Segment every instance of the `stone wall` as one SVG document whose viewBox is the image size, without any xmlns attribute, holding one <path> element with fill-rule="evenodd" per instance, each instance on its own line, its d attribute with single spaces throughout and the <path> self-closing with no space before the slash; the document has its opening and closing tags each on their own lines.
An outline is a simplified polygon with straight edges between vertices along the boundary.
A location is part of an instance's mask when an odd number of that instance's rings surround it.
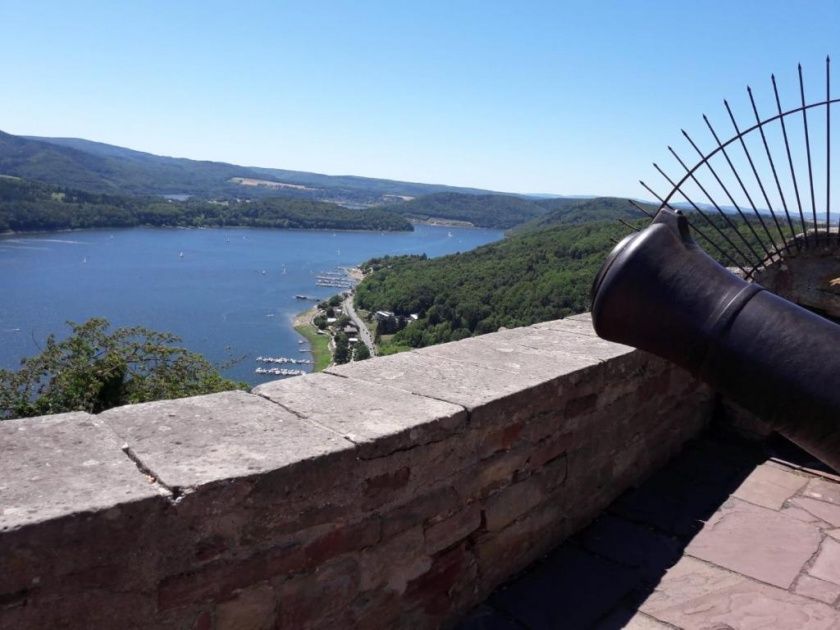
<svg viewBox="0 0 840 630">
<path fill-rule="evenodd" d="M 626 488 L 656 469 L 702 428 L 710 413 L 710 395 L 684 373 L 649 355 L 597 339 L 586 316 L 503 332 L 266 384 L 249 393 L 236 392 L 123 407 L 95 416 L 77 413 L 0 423 L 0 627 L 177 628 L 433 627 L 453 622 L 493 588 L 585 524 Z"/>
<path fill-rule="evenodd" d="M 824 233 L 816 237 L 813 233 L 809 235 L 809 247 L 797 245 L 786 252 L 784 258 L 776 261 L 757 273 L 755 281 L 784 298 L 790 301 L 820 313 L 840 322 L 840 249 L 837 242 L 840 236 L 834 233 L 827 237 Z M 803 239 L 800 235 L 797 243 L 801 244 Z M 816 240 L 820 246 L 813 245 Z"/>
</svg>

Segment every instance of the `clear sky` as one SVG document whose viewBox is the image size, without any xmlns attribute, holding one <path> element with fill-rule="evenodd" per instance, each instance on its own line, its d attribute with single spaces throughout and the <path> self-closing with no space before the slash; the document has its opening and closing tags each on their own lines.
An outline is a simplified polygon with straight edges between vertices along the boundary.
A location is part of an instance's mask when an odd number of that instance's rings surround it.
<svg viewBox="0 0 840 630">
<path fill-rule="evenodd" d="M 667 161 L 666 144 L 679 142 L 682 126 L 703 137 L 702 112 L 724 122 L 723 97 L 742 111 L 748 82 L 764 97 L 772 71 L 794 99 L 797 61 L 802 63 L 816 97 L 822 97 L 825 55 L 840 58 L 840 3 L 833 1 L 578 1 L 323 1 L 103 0 L 0 0 L 0 129 L 15 134 L 82 137 L 160 154 L 334 174 L 349 174 L 478 187 L 516 192 L 645 196 L 636 180 L 650 176 L 652 160 Z"/>
</svg>

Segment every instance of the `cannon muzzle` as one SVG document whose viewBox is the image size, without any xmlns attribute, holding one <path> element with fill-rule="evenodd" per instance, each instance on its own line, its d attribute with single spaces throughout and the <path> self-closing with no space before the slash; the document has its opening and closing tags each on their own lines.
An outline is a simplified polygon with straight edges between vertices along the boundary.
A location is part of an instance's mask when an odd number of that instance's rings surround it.
<svg viewBox="0 0 840 630">
<path fill-rule="evenodd" d="M 649 227 L 622 240 L 609 255 L 594 281 L 592 314 L 595 330 L 600 337 L 649 351 L 683 367 L 733 401 L 757 415 L 771 427 L 840 472 L 840 326 L 729 272 L 703 251 L 691 238 L 687 221 L 681 213 L 662 209 Z"/>
</svg>

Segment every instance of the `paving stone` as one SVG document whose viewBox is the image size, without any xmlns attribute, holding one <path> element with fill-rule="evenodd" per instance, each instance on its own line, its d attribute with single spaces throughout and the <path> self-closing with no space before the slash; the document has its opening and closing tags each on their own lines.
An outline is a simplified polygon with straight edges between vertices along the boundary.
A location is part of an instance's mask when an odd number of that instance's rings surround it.
<svg viewBox="0 0 840 630">
<path fill-rule="evenodd" d="M 826 523 L 809 512 L 801 508 L 787 505 L 779 512 L 784 515 L 795 519 L 814 524 L 818 528 L 822 529 L 831 526 L 827 523 Z"/>
<path fill-rule="evenodd" d="M 634 571 L 570 546 L 562 546 L 531 572 L 491 596 L 491 604 L 516 619 L 529 628 L 590 628 L 616 606 L 618 602 L 637 587 L 637 577 Z"/>
<path fill-rule="evenodd" d="M 809 481 L 805 489 L 802 494 L 807 497 L 813 498 L 840 506 L 840 484 L 822 478 L 816 477 Z"/>
<path fill-rule="evenodd" d="M 730 487 L 713 484 L 695 483 L 686 483 L 685 479 L 673 474 L 670 469 L 664 469 L 657 473 L 640 487 L 622 495 L 609 509 L 613 512 L 631 520 L 648 524 L 671 534 L 683 537 L 692 537 L 702 528 L 703 524 L 729 496 Z"/>
<path fill-rule="evenodd" d="M 804 565 L 819 547 L 821 536 L 819 529 L 809 524 L 783 515 L 775 511 L 753 505 L 737 499 L 729 499 L 685 549 L 687 554 L 782 588 L 789 588 Z"/>
<path fill-rule="evenodd" d="M 794 590 L 796 593 L 831 604 L 840 596 L 840 586 L 806 575 L 801 575 L 797 582 Z"/>
<path fill-rule="evenodd" d="M 153 402 L 116 408 L 98 415 L 126 442 L 136 456 L 168 486 L 181 488 L 273 470 L 316 458 L 354 450 L 352 444 L 335 433 L 296 416 L 278 405 L 258 396 L 238 391 L 174 400 Z"/>
<path fill-rule="evenodd" d="M 673 630 L 673 626 L 663 623 L 648 615 L 638 612 L 637 610 L 624 607 L 621 607 L 599 622 L 598 627 L 611 630 L 620 628 L 624 630 Z"/>
<path fill-rule="evenodd" d="M 109 509 L 124 503 L 160 497 L 160 492 L 124 453 L 116 435 L 96 417 L 83 413 L 67 413 L 55 415 L 0 422 L 0 530 L 11 529 L 61 516 Z"/>
<path fill-rule="evenodd" d="M 763 507 L 778 510 L 782 508 L 783 504 L 805 486 L 809 479 L 804 476 L 796 474 L 790 471 L 766 465 L 762 465 L 756 468 L 744 481 L 733 494 L 735 497 Z"/>
<path fill-rule="evenodd" d="M 672 566 L 680 557 L 683 546 L 677 539 L 663 535 L 643 526 L 606 514 L 600 518 L 577 537 L 577 543 L 586 549 L 600 556 L 607 558 L 636 571 L 640 578 L 657 581 L 668 567 Z"/>
<path fill-rule="evenodd" d="M 835 527 L 840 527 L 840 505 L 836 505 L 828 503 L 808 497 L 797 497 L 790 500 L 791 505 L 806 511 L 815 517 Z"/>
<path fill-rule="evenodd" d="M 459 630 L 522 630 L 522 626 L 518 623 L 505 616 L 498 611 L 487 605 L 481 605 L 467 616 L 461 623 L 455 627 Z"/>
<path fill-rule="evenodd" d="M 685 557 L 670 569 L 656 589 L 639 608 L 642 612 L 679 628 L 703 630 L 718 628 L 797 630 L 821 630 L 839 627 L 840 614 L 830 606 L 768 585 L 760 583 L 689 557 Z"/>
<path fill-rule="evenodd" d="M 267 398 L 294 412 L 338 433 L 361 447 L 361 456 L 381 456 L 396 450 L 443 439 L 462 429 L 466 423 L 467 413 L 464 407 L 377 384 L 320 373 L 297 378 L 279 380 L 255 387 L 253 393 Z"/>
<path fill-rule="evenodd" d="M 812 566 L 808 571 L 810 575 L 827 581 L 840 586 L 840 542 L 832 538 L 826 538 L 821 546 L 820 550 Z"/>
</svg>

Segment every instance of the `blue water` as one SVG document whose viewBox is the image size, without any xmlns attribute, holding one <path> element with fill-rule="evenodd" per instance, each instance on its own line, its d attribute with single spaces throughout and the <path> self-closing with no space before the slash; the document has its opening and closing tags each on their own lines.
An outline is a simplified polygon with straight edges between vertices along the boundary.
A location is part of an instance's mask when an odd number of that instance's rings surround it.
<svg viewBox="0 0 840 630">
<path fill-rule="evenodd" d="M 64 338 L 68 331 L 66 320 L 81 322 L 93 316 L 104 316 L 114 326 L 140 325 L 177 334 L 187 348 L 202 353 L 217 365 L 242 356 L 246 358 L 223 371 L 227 376 L 254 384 L 278 377 L 254 374 L 256 355 L 307 357 L 291 324 L 294 316 L 314 304 L 294 299 L 296 293 L 325 298 L 340 290 L 315 287 L 315 275 L 342 266 L 354 266 L 376 255 L 425 253 L 431 257 L 467 250 L 503 237 L 498 230 L 448 228 L 419 225 L 411 233 L 297 231 L 265 229 L 164 229 L 142 228 L 0 236 L 0 368 L 17 369 L 21 357 L 34 354 L 50 332 Z"/>
</svg>

